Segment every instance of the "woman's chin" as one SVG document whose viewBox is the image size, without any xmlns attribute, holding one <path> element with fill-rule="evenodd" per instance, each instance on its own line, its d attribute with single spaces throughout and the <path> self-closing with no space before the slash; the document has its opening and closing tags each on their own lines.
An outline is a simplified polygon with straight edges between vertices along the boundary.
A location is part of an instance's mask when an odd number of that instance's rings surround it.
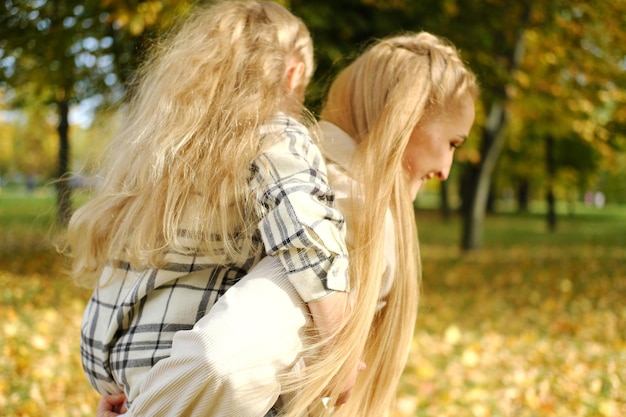
<svg viewBox="0 0 626 417">
<path fill-rule="evenodd" d="M 424 183 L 424 179 L 420 179 L 410 187 L 410 195 L 413 201 L 416 199 L 418 193 L 421 189 Z"/>
</svg>

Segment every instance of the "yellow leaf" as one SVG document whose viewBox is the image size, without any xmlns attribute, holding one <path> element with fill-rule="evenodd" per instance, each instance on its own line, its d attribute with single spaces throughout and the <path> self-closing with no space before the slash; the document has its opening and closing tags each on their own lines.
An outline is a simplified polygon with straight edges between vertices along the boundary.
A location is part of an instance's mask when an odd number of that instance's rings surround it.
<svg viewBox="0 0 626 417">
<path fill-rule="evenodd" d="M 129 25 L 129 29 L 132 35 L 137 36 L 141 34 L 144 30 L 145 26 L 145 23 L 142 16 L 139 14 L 135 14 L 130 21 Z"/>
<path fill-rule="evenodd" d="M 43 351 L 48 349 L 49 343 L 43 336 L 39 335 L 34 335 L 31 339 L 31 344 L 33 348 Z"/>
<path fill-rule="evenodd" d="M 432 363 L 428 362 L 423 362 L 425 363 L 419 363 L 417 367 L 417 373 L 420 378 L 425 379 L 432 379 L 438 373 L 437 368 L 434 367 Z"/>
<path fill-rule="evenodd" d="M 398 398 L 396 406 L 397 410 L 401 415 L 408 416 L 413 416 L 417 408 L 417 399 L 413 397 L 405 396 Z"/>
<path fill-rule="evenodd" d="M 614 401 L 609 400 L 605 400 L 605 401 L 600 402 L 598 409 L 599 409 L 601 415 L 607 417 L 617 417 L 618 415 L 618 411 L 617 406 Z"/>
<path fill-rule="evenodd" d="M 444 339 L 447 344 L 452 345 L 456 345 L 460 342 L 462 335 L 460 330 L 457 325 L 452 324 L 447 327 L 444 333 Z"/>
<path fill-rule="evenodd" d="M 463 364 L 467 367 L 474 367 L 479 364 L 480 358 L 475 348 L 471 347 L 466 349 L 465 349 L 462 355 L 462 360 Z"/>
</svg>

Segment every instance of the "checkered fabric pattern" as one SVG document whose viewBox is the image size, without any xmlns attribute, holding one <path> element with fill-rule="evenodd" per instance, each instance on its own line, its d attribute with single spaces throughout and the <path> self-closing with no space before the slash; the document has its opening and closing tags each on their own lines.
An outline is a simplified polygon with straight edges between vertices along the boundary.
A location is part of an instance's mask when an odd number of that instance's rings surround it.
<svg viewBox="0 0 626 417">
<path fill-rule="evenodd" d="M 260 221 L 257 234 L 251 237 L 252 242 L 242 242 L 250 251 L 226 265 L 209 256 L 177 253 L 166 254 L 166 265 L 158 269 L 133 271 L 127 263 L 116 261 L 107 265 L 84 313 L 81 335 L 81 354 L 84 369 L 92 385 L 102 394 L 124 391 L 128 399 L 132 401 L 146 372 L 160 360 L 170 355 L 172 339 L 176 331 L 190 329 L 228 289 L 249 271 L 265 254 L 278 257 L 287 270 L 290 281 L 306 303 L 336 290 L 346 291 L 348 287 L 344 218 L 333 206 L 334 195 L 327 182 L 326 169 L 320 152 L 305 128 L 293 119 L 281 114 L 271 123 L 260 129 L 267 147 L 252 164 L 251 190 L 256 193 L 260 212 L 264 214 Z M 188 245 L 193 249 L 193 240 Z"/>
</svg>

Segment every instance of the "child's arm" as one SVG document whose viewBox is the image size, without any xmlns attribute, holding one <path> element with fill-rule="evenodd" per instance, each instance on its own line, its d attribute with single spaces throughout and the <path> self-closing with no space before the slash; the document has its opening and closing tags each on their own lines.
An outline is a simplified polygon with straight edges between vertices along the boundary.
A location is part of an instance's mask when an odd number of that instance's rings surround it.
<svg viewBox="0 0 626 417">
<path fill-rule="evenodd" d="M 326 166 L 320 150 L 314 143 L 309 133 L 303 126 L 288 118 L 280 118 L 270 127 L 267 140 L 273 141 L 254 162 L 256 170 L 251 184 L 253 189 L 258 189 L 257 200 L 265 212 L 259 223 L 259 229 L 267 254 L 280 259 L 292 284 L 302 299 L 308 306 L 318 333 L 323 340 L 337 334 L 349 316 L 350 310 L 348 270 L 348 256 L 344 216 L 334 205 L 335 195 L 328 183 Z M 344 387 L 345 397 L 349 396 L 350 387 Z M 357 368 L 351 371 L 356 380 Z"/>
<path fill-rule="evenodd" d="M 307 305 L 319 334 L 324 339 L 331 337 L 340 329 L 344 322 L 350 311 L 350 302 L 348 293 L 337 291 L 323 298 L 309 302 Z M 343 387 L 342 392 L 334 405 L 339 406 L 345 403 L 349 398 L 359 372 L 366 368 L 366 364 L 360 360 L 357 369 L 351 369 L 351 376 Z"/>
<path fill-rule="evenodd" d="M 279 258 L 287 273 L 290 281 L 304 302 L 308 304 L 320 335 L 329 336 L 336 333 L 349 311 L 348 292 L 348 259 L 344 217 L 334 206 L 334 192 L 328 184 L 326 166 L 319 148 L 314 144 L 307 130 L 291 118 L 280 118 L 268 129 L 267 140 L 273 143 L 253 162 L 256 169 L 251 185 L 258 193 L 256 198 L 265 212 L 258 225 L 267 254 Z"/>
<path fill-rule="evenodd" d="M 307 303 L 314 323 L 322 339 L 332 337 L 340 328 L 350 311 L 349 297 L 347 292 L 335 291 L 327 296 Z"/>
</svg>

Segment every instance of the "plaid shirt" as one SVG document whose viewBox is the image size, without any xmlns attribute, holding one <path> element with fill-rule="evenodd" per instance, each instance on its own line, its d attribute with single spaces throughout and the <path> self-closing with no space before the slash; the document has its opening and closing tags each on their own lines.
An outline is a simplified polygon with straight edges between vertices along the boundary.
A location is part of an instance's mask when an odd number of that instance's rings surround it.
<svg viewBox="0 0 626 417">
<path fill-rule="evenodd" d="M 170 355 L 172 339 L 177 331 L 190 329 L 213 305 L 222 294 L 242 277 L 266 254 L 278 257 L 286 269 L 291 282 L 305 302 L 320 298 L 334 290 L 348 291 L 344 218 L 334 207 L 334 194 L 327 182 L 325 165 L 319 150 L 304 127 L 293 119 L 281 114 L 271 123 L 262 127 L 261 134 L 271 144 L 252 164 L 251 189 L 255 191 L 260 212 L 264 213 L 259 223 L 257 234 L 251 237 L 252 242 L 242 242 L 242 247 L 251 249 L 225 265 L 216 257 L 171 253 L 166 254 L 164 267 L 157 269 L 135 271 L 125 262 L 113 262 L 105 267 L 99 284 L 85 309 L 81 331 L 81 355 L 84 369 L 92 385 L 102 394 L 124 391 L 130 402 L 134 398 L 145 373 L 160 360 Z M 193 240 L 187 243 L 193 249 Z"/>
</svg>

